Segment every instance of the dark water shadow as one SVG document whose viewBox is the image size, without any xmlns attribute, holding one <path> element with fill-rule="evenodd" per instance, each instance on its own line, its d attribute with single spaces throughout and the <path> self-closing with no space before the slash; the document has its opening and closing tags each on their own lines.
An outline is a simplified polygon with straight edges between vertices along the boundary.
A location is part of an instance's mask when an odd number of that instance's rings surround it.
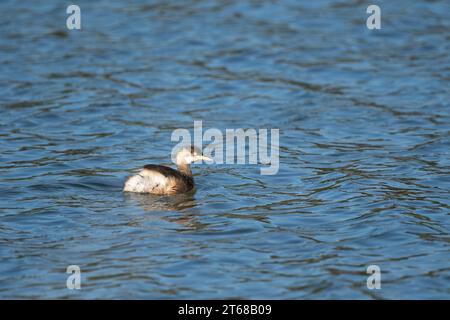
<svg viewBox="0 0 450 320">
<path fill-rule="evenodd" d="M 195 232 L 206 229 L 209 224 L 200 222 L 198 214 L 193 210 L 197 205 L 194 195 L 195 191 L 189 193 L 170 196 L 163 196 L 148 194 L 128 193 L 124 193 L 125 201 L 130 202 L 138 206 L 154 218 L 155 215 L 160 219 L 178 225 L 173 229 L 179 232 Z"/>
<path fill-rule="evenodd" d="M 170 196 L 162 196 L 158 195 L 148 194 L 133 193 L 125 192 L 124 195 L 125 201 L 134 203 L 147 212 L 175 211 L 184 211 L 187 209 L 192 208 L 196 206 L 196 204 L 193 192 L 189 193 Z"/>
</svg>

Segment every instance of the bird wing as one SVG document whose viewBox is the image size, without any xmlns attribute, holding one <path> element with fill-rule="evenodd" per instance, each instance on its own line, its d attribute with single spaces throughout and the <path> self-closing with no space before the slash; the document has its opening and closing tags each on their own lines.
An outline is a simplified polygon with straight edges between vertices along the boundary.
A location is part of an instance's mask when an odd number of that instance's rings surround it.
<svg viewBox="0 0 450 320">
<path fill-rule="evenodd" d="M 177 192 L 180 185 L 180 173 L 169 167 L 158 165 L 145 165 L 143 169 L 138 174 L 131 177 L 125 182 L 124 192 L 125 191 L 160 194 L 172 194 Z"/>
<path fill-rule="evenodd" d="M 148 171 L 149 175 L 150 174 L 154 172 L 157 172 L 161 174 L 166 177 L 174 176 L 178 176 L 179 174 L 180 173 L 176 170 L 166 166 L 161 165 L 157 165 L 149 164 L 144 166 L 142 171 Z"/>
</svg>

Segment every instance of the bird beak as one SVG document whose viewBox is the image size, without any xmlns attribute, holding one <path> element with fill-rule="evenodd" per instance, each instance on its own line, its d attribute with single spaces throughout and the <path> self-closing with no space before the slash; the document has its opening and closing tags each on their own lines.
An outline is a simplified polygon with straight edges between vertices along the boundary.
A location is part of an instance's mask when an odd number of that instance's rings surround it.
<svg viewBox="0 0 450 320">
<path fill-rule="evenodd" d="M 202 156 L 204 155 L 200 156 L 200 160 L 209 161 L 215 161 L 213 159 L 206 156 Z"/>
</svg>

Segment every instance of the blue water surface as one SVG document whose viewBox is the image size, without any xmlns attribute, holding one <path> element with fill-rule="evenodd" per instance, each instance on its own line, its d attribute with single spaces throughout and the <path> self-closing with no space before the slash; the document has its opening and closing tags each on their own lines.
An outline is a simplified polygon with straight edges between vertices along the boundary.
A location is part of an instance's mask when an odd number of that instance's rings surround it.
<svg viewBox="0 0 450 320">
<path fill-rule="evenodd" d="M 422 1 L 248 1 L 74 1 L 81 9 L 82 30 L 66 29 L 66 1 L 0 1 L 0 298 L 151 299 L 259 298 L 264 299 L 450 299 L 449 215 L 450 211 L 450 1 Z M 178 127 L 192 130 L 194 120 L 202 120 L 204 129 L 263 128 L 280 130 L 280 168 L 277 175 L 260 175 L 260 165 L 215 164 L 194 166 L 196 193 L 169 197 L 123 194 L 123 182 L 129 174 L 146 163 L 170 164 L 171 132 Z M 366 29 L 367 5 L 376 3 L 381 7 L 382 30 Z M 66 269 L 70 264 L 81 267 L 81 290 L 66 289 Z M 372 264 L 381 268 L 381 290 L 368 290 L 366 269 Z"/>
</svg>

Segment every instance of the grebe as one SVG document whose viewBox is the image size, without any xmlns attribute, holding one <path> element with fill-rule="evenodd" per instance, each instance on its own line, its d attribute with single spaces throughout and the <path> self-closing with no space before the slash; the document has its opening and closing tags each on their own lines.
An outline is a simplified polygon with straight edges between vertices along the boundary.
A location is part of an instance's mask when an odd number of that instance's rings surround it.
<svg viewBox="0 0 450 320">
<path fill-rule="evenodd" d="M 148 193 L 163 195 L 170 195 L 187 192 L 193 189 L 194 185 L 193 176 L 190 167 L 191 163 L 202 160 L 212 161 L 210 157 L 203 156 L 201 151 L 197 148 L 193 146 L 191 147 L 184 147 L 176 154 L 176 160 L 177 170 L 171 168 L 166 166 L 149 164 L 144 166 L 144 167 L 139 173 L 128 178 L 125 183 L 123 191 L 129 192 Z"/>
</svg>

